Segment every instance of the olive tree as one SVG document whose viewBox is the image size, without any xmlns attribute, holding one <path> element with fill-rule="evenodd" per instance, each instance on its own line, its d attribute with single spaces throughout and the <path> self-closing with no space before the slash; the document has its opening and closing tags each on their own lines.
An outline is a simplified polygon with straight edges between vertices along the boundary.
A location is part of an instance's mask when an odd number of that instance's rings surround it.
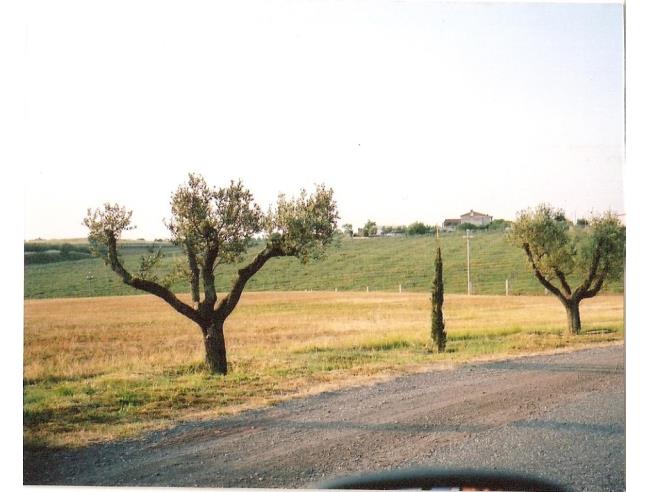
<svg viewBox="0 0 648 492">
<path fill-rule="evenodd" d="M 319 185 L 310 196 L 303 190 L 297 198 L 289 199 L 280 194 L 275 206 L 264 214 L 250 192 L 239 181 L 222 188 L 209 187 L 202 176 L 190 174 L 188 182 L 178 187 L 171 197 L 171 218 L 165 222 L 174 243 L 182 249 L 186 258 L 181 273 L 189 282 L 192 304 L 185 303 L 170 290 L 172 275 L 160 279 L 152 272 L 162 255 L 160 249 L 154 254 L 142 257 L 138 272 L 128 272 L 119 253 L 118 243 L 123 232 L 131 228 L 132 212 L 116 204 L 106 204 L 100 209 L 88 210 L 84 223 L 89 229 L 88 237 L 94 250 L 127 285 L 160 297 L 178 312 L 198 324 L 203 337 L 207 364 L 212 373 L 227 374 L 227 363 L 224 324 L 237 305 L 247 282 L 255 274 L 273 257 L 295 257 L 304 262 L 320 257 L 333 238 L 338 217 L 332 190 Z M 261 233 L 264 245 L 249 263 L 239 269 L 229 293 L 219 298 L 215 284 L 217 268 L 221 264 L 239 261 Z"/>
<path fill-rule="evenodd" d="M 567 311 L 568 326 L 570 333 L 579 334 L 581 327 L 579 305 L 582 300 L 596 296 L 607 282 L 620 278 L 623 274 L 625 255 L 625 228 L 616 216 L 609 212 L 601 215 L 591 217 L 586 228 L 571 228 L 562 210 L 553 208 L 545 203 L 533 209 L 528 209 L 519 213 L 509 233 L 509 239 L 524 251 L 534 275 L 545 288 L 559 299 Z"/>
</svg>

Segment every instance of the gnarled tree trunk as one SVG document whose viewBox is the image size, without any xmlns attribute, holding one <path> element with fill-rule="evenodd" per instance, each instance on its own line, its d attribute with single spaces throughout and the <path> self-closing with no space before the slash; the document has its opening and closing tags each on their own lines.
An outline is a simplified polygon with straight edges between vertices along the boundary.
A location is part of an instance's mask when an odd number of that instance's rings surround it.
<svg viewBox="0 0 648 492">
<path fill-rule="evenodd" d="M 223 329 L 224 325 L 223 321 L 215 320 L 210 325 L 202 326 L 204 343 L 206 353 L 205 360 L 208 367 L 211 373 L 225 375 L 227 374 L 227 361 L 226 348 Z"/>
<path fill-rule="evenodd" d="M 581 329 L 581 324 L 579 307 L 580 299 L 566 301 L 565 306 L 567 314 L 568 323 L 568 327 L 571 334 L 579 334 Z"/>
</svg>

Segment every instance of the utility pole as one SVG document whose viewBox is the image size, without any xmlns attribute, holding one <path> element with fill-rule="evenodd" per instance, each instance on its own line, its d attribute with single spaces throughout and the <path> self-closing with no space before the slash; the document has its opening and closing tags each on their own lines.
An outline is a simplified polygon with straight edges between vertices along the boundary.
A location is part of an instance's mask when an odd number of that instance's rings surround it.
<svg viewBox="0 0 648 492">
<path fill-rule="evenodd" d="M 471 292 L 470 267 L 470 239 L 472 239 L 472 236 L 470 234 L 470 229 L 466 229 L 466 236 L 463 237 L 466 238 L 467 242 L 467 294 L 471 296 Z"/>
</svg>

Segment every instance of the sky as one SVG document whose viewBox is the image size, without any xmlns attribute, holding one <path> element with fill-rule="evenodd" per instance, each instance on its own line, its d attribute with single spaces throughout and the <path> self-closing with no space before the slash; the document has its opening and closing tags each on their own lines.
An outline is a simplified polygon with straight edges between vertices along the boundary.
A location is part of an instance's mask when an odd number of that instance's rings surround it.
<svg viewBox="0 0 648 492">
<path fill-rule="evenodd" d="M 9 215 L 22 193 L 24 224 L 10 228 L 28 238 L 66 238 L 86 236 L 81 222 L 87 208 L 116 200 L 133 209 L 137 228 L 130 237 L 164 237 L 169 197 L 190 171 L 200 172 L 214 185 L 224 186 L 230 179 L 242 178 L 265 207 L 282 191 L 289 194 L 322 181 L 335 188 L 342 222 L 360 227 L 368 218 L 384 224 L 422 220 L 433 224 L 473 209 L 512 219 L 516 211 L 544 200 L 565 208 L 570 217 L 608 208 L 620 211 L 629 203 L 626 284 L 627 490 L 641 490 L 645 482 L 645 360 L 641 348 L 648 344 L 643 295 L 646 273 L 643 218 L 645 207 L 646 118 L 648 114 L 645 25 L 648 20 L 648 3 L 637 1 L 628 5 L 628 165 L 624 164 L 623 127 L 623 6 L 618 3 L 445 4 L 422 0 L 268 1 L 171 2 L 167 0 L 57 1 L 30 0 L 0 16 L 2 45 L 17 49 L 1 82 L 8 84 L 0 100 L 14 117 L 3 122 L 1 153 L 9 146 L 9 177 L 19 165 L 23 185 L 12 189 L 13 179 L 5 179 L 5 210 Z M 23 295 L 18 282 L 5 282 L 3 297 L 10 308 L 6 326 L 23 327 Z M 22 329 L 9 329 L 2 359 L 18 376 L 22 370 Z M 16 410 L 22 400 L 22 385 L 16 385 L 5 432 L 17 445 L 23 441 Z M 17 260 L 9 264 L 22 281 L 23 265 Z M 7 462 L 21 484 L 20 462 Z M 22 258 L 23 242 L 16 242 L 15 258 Z"/>
<path fill-rule="evenodd" d="M 26 155 L 24 174 L 24 239 L 84 237 L 82 221 L 88 208 L 115 201 L 133 210 L 135 229 L 127 237 L 168 237 L 162 219 L 169 216 L 169 195 L 195 171 L 216 187 L 241 178 L 265 210 L 281 192 L 292 196 L 321 182 L 334 189 L 341 221 L 360 228 L 369 218 L 381 225 L 407 224 L 418 220 L 435 225 L 473 209 L 499 218 L 514 219 L 517 211 L 545 201 L 564 209 L 570 219 L 608 210 L 624 212 L 624 79 L 623 8 L 621 4 L 473 3 L 439 3 L 421 0 L 205 2 L 29 2 L 26 7 L 25 84 Z"/>
</svg>

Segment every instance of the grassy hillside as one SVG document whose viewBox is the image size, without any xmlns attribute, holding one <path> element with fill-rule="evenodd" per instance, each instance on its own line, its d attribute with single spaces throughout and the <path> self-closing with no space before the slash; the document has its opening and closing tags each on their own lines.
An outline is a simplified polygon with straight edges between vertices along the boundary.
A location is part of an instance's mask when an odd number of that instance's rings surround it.
<svg viewBox="0 0 648 492">
<path fill-rule="evenodd" d="M 293 291 L 297 290 L 334 291 L 366 291 L 398 291 L 400 284 L 405 292 L 424 292 L 430 288 L 433 270 L 434 236 L 419 236 L 415 237 L 341 238 L 329 251 L 325 259 L 305 265 L 293 258 L 272 259 L 248 284 L 248 291 Z M 79 297 L 135 294 L 139 292 L 123 284 L 97 257 L 41 264 L 25 265 L 25 298 Z M 508 277 L 510 295 L 542 294 L 544 290 L 530 272 L 522 252 L 508 244 L 502 232 L 476 232 L 470 243 L 471 273 L 474 294 L 505 294 L 505 282 Z M 460 232 L 441 236 L 444 265 L 445 288 L 447 293 L 465 293 L 467 281 L 466 262 L 466 241 Z M 149 244 L 139 241 L 125 243 L 122 253 L 127 266 L 135 271 L 139 259 Z M 222 265 L 217 272 L 217 287 L 219 291 L 229 290 L 238 265 Z M 175 262 L 184 260 L 180 250 L 164 243 L 165 258 L 162 265 L 163 272 L 171 269 Z M 171 288 L 176 292 L 188 292 L 189 288 L 187 282 L 178 282 Z M 623 292 L 623 282 L 616 282 L 607 287 L 606 292 Z M 252 256 L 260 245 L 247 256 Z"/>
</svg>

